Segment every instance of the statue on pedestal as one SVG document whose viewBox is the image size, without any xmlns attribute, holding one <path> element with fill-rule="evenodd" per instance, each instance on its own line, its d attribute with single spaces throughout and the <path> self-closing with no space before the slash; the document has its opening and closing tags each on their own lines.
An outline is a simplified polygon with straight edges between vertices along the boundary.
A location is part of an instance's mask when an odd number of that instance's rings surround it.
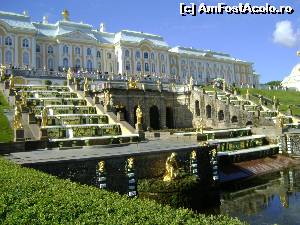
<svg viewBox="0 0 300 225">
<path fill-rule="evenodd" d="M 178 166 L 176 158 L 177 154 L 174 152 L 167 158 L 166 163 L 166 172 L 164 176 L 163 181 L 169 182 L 175 179 L 178 175 Z"/>
<path fill-rule="evenodd" d="M 67 72 L 67 80 L 71 81 L 70 80 L 72 79 L 72 71 L 70 67 Z"/>
<path fill-rule="evenodd" d="M 13 123 L 13 128 L 15 129 L 19 129 L 23 128 L 22 121 L 22 117 L 21 110 L 19 105 L 16 105 L 15 107 L 15 111 Z"/>
<path fill-rule="evenodd" d="M 203 129 L 205 128 L 205 124 L 203 120 L 203 118 L 199 118 L 201 119 L 197 120 L 196 125 L 196 132 L 198 132 L 202 134 L 203 134 Z"/>
<path fill-rule="evenodd" d="M 22 91 L 21 98 L 21 105 L 23 106 L 27 106 L 27 99 L 25 91 Z"/>
<path fill-rule="evenodd" d="M 101 174 L 102 172 L 102 175 L 105 171 L 105 161 L 100 161 L 98 164 L 99 169 L 98 169 Z"/>
<path fill-rule="evenodd" d="M 89 90 L 89 86 L 88 79 L 86 76 L 84 79 L 84 92 L 90 91 Z"/>
<path fill-rule="evenodd" d="M 48 109 L 45 107 L 44 107 L 41 114 L 42 114 L 41 117 L 42 115 L 42 119 L 41 126 L 43 127 L 47 126 L 48 122 Z"/>
<path fill-rule="evenodd" d="M 110 106 L 111 104 L 111 96 L 112 96 L 107 89 L 105 92 L 104 90 L 104 105 L 106 106 Z"/>
<path fill-rule="evenodd" d="M 14 89 L 15 86 L 14 77 L 12 74 L 9 79 L 9 83 L 10 89 Z"/>
<path fill-rule="evenodd" d="M 6 68 L 3 64 L 0 68 L 1 80 L 3 80 L 5 76 L 5 74 Z"/>
<path fill-rule="evenodd" d="M 137 125 L 141 125 L 142 124 L 142 120 L 143 114 L 140 106 L 139 104 L 136 110 L 136 113 Z"/>
</svg>

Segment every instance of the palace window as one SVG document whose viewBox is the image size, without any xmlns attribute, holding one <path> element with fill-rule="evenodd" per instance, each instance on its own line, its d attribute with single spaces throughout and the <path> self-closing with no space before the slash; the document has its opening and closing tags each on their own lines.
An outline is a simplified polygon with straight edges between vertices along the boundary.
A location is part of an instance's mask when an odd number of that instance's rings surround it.
<svg viewBox="0 0 300 225">
<path fill-rule="evenodd" d="M 152 73 L 155 73 L 155 64 L 153 62 L 151 67 Z"/>
<path fill-rule="evenodd" d="M 130 71 L 130 62 L 128 61 L 126 61 L 126 66 L 125 67 L 126 71 Z"/>
<path fill-rule="evenodd" d="M 96 53 L 97 58 L 101 58 L 101 52 L 99 51 L 97 51 L 97 55 Z"/>
<path fill-rule="evenodd" d="M 10 46 L 12 46 L 12 41 L 11 37 L 6 37 L 5 40 L 5 45 Z"/>
<path fill-rule="evenodd" d="M 80 48 L 78 47 L 75 48 L 75 53 L 76 55 L 80 55 Z"/>
<path fill-rule="evenodd" d="M 161 61 L 164 61 L 165 57 L 164 58 L 164 54 L 161 54 Z"/>
<path fill-rule="evenodd" d="M 224 111 L 222 110 L 221 109 L 218 113 L 218 120 L 220 121 L 224 120 Z"/>
<path fill-rule="evenodd" d="M 135 58 L 140 58 L 140 53 L 141 52 L 137 51 L 135 56 L 137 57 Z"/>
<path fill-rule="evenodd" d="M 48 61 L 48 68 L 49 70 L 53 70 L 54 68 L 54 63 L 52 58 L 49 58 Z"/>
<path fill-rule="evenodd" d="M 151 54 L 151 59 L 154 60 L 155 58 L 155 56 L 153 52 Z"/>
<path fill-rule="evenodd" d="M 145 65 L 145 72 L 149 72 L 149 64 L 147 63 L 145 63 L 144 67 Z"/>
<path fill-rule="evenodd" d="M 174 75 L 176 75 L 176 68 L 174 66 L 171 70 L 171 74 Z"/>
<path fill-rule="evenodd" d="M 76 59 L 75 64 L 75 66 L 76 70 L 80 69 L 81 65 L 81 63 L 80 59 Z"/>
<path fill-rule="evenodd" d="M 41 63 L 41 59 L 42 58 L 38 57 L 36 59 L 36 67 L 39 69 L 43 68 L 42 67 Z"/>
<path fill-rule="evenodd" d="M 211 118 L 212 116 L 212 109 L 210 105 L 207 105 L 206 108 L 206 114 L 207 118 Z"/>
<path fill-rule="evenodd" d="M 53 54 L 54 50 L 53 52 L 53 48 L 50 44 L 50 46 L 48 46 L 48 54 Z"/>
<path fill-rule="evenodd" d="M 10 51 L 6 51 L 5 54 L 5 64 L 12 64 L 12 52 Z"/>
<path fill-rule="evenodd" d="M 113 73 L 113 67 L 112 63 L 108 64 L 110 65 L 110 72 Z"/>
<path fill-rule="evenodd" d="M 185 60 L 182 60 L 181 63 L 183 65 L 185 65 Z"/>
<path fill-rule="evenodd" d="M 69 66 L 68 60 L 69 59 L 65 58 L 63 60 L 63 66 L 64 68 L 68 68 Z"/>
<path fill-rule="evenodd" d="M 148 52 L 144 52 L 144 59 L 148 59 L 149 55 L 148 56 Z"/>
<path fill-rule="evenodd" d="M 39 53 L 40 53 L 40 45 L 36 45 L 36 52 Z"/>
<path fill-rule="evenodd" d="M 127 48 L 125 51 L 125 57 L 129 57 L 129 50 Z"/>
<path fill-rule="evenodd" d="M 137 62 L 137 66 L 136 70 L 139 71 L 141 71 L 141 63 L 139 62 Z"/>
<path fill-rule="evenodd" d="M 87 69 L 90 73 L 91 72 L 93 68 L 92 62 L 93 61 L 89 60 L 87 62 Z"/>
<path fill-rule="evenodd" d="M 23 40 L 22 44 L 23 48 L 28 48 L 29 47 L 29 43 L 28 39 L 23 39 Z"/>
<path fill-rule="evenodd" d="M 165 65 L 163 63 L 162 68 L 162 73 L 165 73 Z"/>
<path fill-rule="evenodd" d="M 63 47 L 63 54 L 68 54 L 68 47 L 69 46 L 65 45 Z"/>
<path fill-rule="evenodd" d="M 109 59 L 113 58 L 112 57 L 111 53 L 107 53 L 107 58 Z"/>
<path fill-rule="evenodd" d="M 24 52 L 23 55 L 23 65 L 29 65 L 29 53 L 28 52 Z"/>
<path fill-rule="evenodd" d="M 87 55 L 90 56 L 92 55 L 92 52 L 90 48 L 87 48 Z"/>
<path fill-rule="evenodd" d="M 98 69 L 101 73 L 102 69 L 101 63 L 98 63 Z"/>
</svg>

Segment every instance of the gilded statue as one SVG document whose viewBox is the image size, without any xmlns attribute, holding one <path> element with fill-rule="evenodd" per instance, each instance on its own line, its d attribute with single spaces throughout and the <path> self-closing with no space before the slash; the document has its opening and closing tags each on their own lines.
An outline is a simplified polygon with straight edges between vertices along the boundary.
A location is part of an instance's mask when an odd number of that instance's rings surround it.
<svg viewBox="0 0 300 225">
<path fill-rule="evenodd" d="M 276 125 L 281 128 L 284 126 L 284 117 L 279 115 L 276 117 Z"/>
<path fill-rule="evenodd" d="M 177 154 L 174 152 L 167 158 L 166 163 L 166 172 L 164 176 L 163 181 L 169 182 L 175 179 L 178 175 L 178 166 L 176 158 Z"/>
<path fill-rule="evenodd" d="M 22 121 L 22 115 L 21 110 L 19 105 L 16 105 L 15 107 L 15 111 L 13 123 L 13 128 L 15 129 L 19 129 L 23 128 Z"/>
<path fill-rule="evenodd" d="M 142 120 L 143 114 L 140 106 L 139 104 L 136 110 L 136 115 L 137 123 L 138 125 L 142 124 Z"/>
<path fill-rule="evenodd" d="M 21 98 L 21 105 L 26 106 L 27 104 L 27 99 L 25 91 L 22 91 Z"/>
<path fill-rule="evenodd" d="M 104 173 L 105 171 L 105 161 L 100 161 L 98 164 L 98 169 L 100 173 Z"/>
<path fill-rule="evenodd" d="M 196 132 L 198 132 L 202 134 L 203 134 L 203 129 L 205 128 L 205 124 L 203 120 L 203 118 L 199 118 L 201 119 L 197 120 L 196 125 Z"/>
<path fill-rule="evenodd" d="M 88 79 L 86 76 L 84 79 L 84 89 L 85 93 L 87 91 L 89 91 L 89 86 Z"/>
<path fill-rule="evenodd" d="M 43 127 L 47 126 L 48 122 L 48 109 L 45 107 L 44 107 L 41 114 L 42 114 L 42 123 L 41 121 L 42 127 Z"/>
<path fill-rule="evenodd" d="M 196 160 L 197 156 L 197 154 L 196 150 L 193 150 L 191 153 L 191 158 L 192 160 Z"/>
<path fill-rule="evenodd" d="M 134 167 L 134 159 L 135 158 L 131 157 L 127 159 L 127 169 L 133 169 Z"/>
<path fill-rule="evenodd" d="M 6 68 L 3 64 L 0 69 L 1 77 L 3 79 L 5 75 Z"/>
<path fill-rule="evenodd" d="M 70 80 L 72 79 L 72 72 L 71 68 L 69 68 L 67 74 L 67 79 Z"/>
<path fill-rule="evenodd" d="M 14 77 L 12 74 L 9 79 L 9 81 L 10 89 L 14 89 L 15 86 Z"/>
<path fill-rule="evenodd" d="M 137 85 L 137 81 L 133 81 L 131 77 L 128 81 L 128 89 L 137 89 L 138 88 Z"/>
<path fill-rule="evenodd" d="M 104 105 L 106 106 L 110 105 L 111 101 L 111 96 L 112 96 L 107 89 L 105 92 L 104 90 Z"/>
<path fill-rule="evenodd" d="M 216 158 L 217 154 L 217 150 L 215 149 L 214 148 L 211 152 L 211 154 L 212 158 Z"/>
</svg>

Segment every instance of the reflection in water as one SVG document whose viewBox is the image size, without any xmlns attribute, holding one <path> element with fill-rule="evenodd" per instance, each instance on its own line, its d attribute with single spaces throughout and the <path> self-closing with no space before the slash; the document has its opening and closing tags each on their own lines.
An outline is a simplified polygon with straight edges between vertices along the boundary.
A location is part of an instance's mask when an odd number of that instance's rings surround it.
<svg viewBox="0 0 300 225">
<path fill-rule="evenodd" d="M 237 217 L 252 224 L 280 224 L 289 225 L 300 224 L 300 167 L 297 167 L 266 175 L 252 179 L 227 184 L 222 190 L 221 205 L 219 209 L 219 213 Z"/>
</svg>

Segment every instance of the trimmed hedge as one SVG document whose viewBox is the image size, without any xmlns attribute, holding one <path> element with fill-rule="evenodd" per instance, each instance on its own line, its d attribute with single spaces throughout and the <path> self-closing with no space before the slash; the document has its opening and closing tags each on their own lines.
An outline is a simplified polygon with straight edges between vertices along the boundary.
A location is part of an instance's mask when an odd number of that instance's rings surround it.
<svg viewBox="0 0 300 225">
<path fill-rule="evenodd" d="M 5 108 L 6 109 L 9 109 L 10 107 L 2 92 L 0 90 L 0 142 L 9 142 L 13 141 L 14 136 L 13 131 L 7 118 L 4 113 Z"/>
<path fill-rule="evenodd" d="M 53 176 L 31 169 L 22 167 L 4 159 L 0 158 L 0 224 L 206 224 L 243 224 L 237 219 L 233 219 L 226 216 L 207 216 L 196 214 L 189 210 L 185 209 L 174 209 L 168 206 L 163 206 L 151 200 L 144 200 L 136 198 L 130 200 L 125 196 L 110 192 L 98 189 L 95 187 L 77 184 L 67 180 L 59 179 Z"/>
</svg>

